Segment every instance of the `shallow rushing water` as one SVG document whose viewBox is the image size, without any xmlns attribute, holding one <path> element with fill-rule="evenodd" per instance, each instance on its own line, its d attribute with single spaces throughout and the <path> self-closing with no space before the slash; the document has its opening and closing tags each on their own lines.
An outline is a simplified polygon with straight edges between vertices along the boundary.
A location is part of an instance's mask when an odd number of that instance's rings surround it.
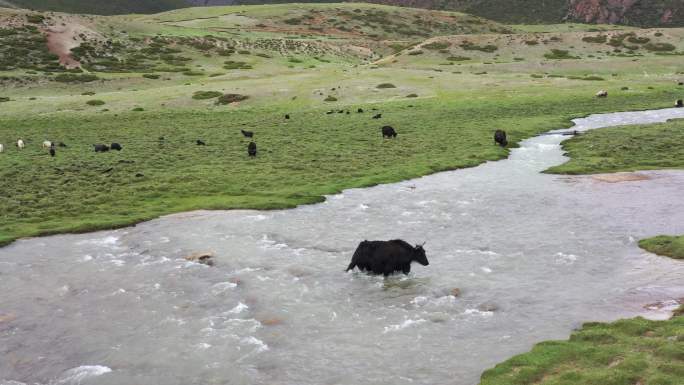
<svg viewBox="0 0 684 385">
<path fill-rule="evenodd" d="M 170 216 L 123 230 L 25 240 L 0 250 L 0 384 L 288 384 L 475 384 L 485 369 L 543 340 L 564 338 L 584 321 L 608 320 L 645 313 L 644 304 L 684 297 L 684 264 L 644 253 L 635 245 L 638 238 L 663 233 L 684 233 L 684 172 L 647 172 L 654 179 L 610 184 L 587 177 L 543 175 L 540 171 L 566 161 L 558 144 L 566 137 L 547 135 L 525 141 L 505 160 L 394 184 L 345 191 L 322 204 L 271 212 L 246 211 L 194 212 Z M 415 265 L 409 278 L 382 278 L 343 272 L 360 240 L 402 238 L 416 243 L 425 241 L 430 267 Z M 598 115 L 576 120 L 578 130 L 623 124 L 659 122 L 669 118 L 684 118 L 684 109 Z M 189 262 L 182 257 L 196 251 L 215 251 L 215 268 Z M 453 287 L 462 289 L 461 297 L 450 296 Z"/>
</svg>

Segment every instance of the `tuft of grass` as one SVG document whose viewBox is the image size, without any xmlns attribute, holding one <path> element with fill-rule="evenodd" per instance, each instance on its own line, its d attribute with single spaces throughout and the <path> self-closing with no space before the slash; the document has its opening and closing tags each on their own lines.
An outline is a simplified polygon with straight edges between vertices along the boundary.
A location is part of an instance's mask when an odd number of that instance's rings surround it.
<svg viewBox="0 0 684 385">
<path fill-rule="evenodd" d="M 377 84 L 376 88 L 381 89 L 396 88 L 396 86 L 394 84 L 390 83 L 382 83 L 378 85 Z"/>
<path fill-rule="evenodd" d="M 529 384 L 550 385 L 575 385 L 598 384 L 623 385 L 646 384 L 680 384 L 684 374 L 684 344 L 682 344 L 684 333 L 684 319 L 678 311 L 671 320 L 661 321 L 651 321 L 639 317 L 634 319 L 620 320 L 613 323 L 586 323 L 566 341 L 548 341 L 537 344 L 531 351 L 514 357 L 484 372 L 481 377 L 480 385 L 525 385 Z"/>
<path fill-rule="evenodd" d="M 677 259 L 684 259 L 684 236 L 670 236 L 663 235 L 645 239 L 639 241 L 639 247 L 657 255 L 665 256 Z"/>
<path fill-rule="evenodd" d="M 563 60 L 564 59 L 580 59 L 580 57 L 576 56 L 570 55 L 569 51 L 565 50 L 557 49 L 553 49 L 548 53 L 544 54 L 544 57 L 547 59 Z"/>
<path fill-rule="evenodd" d="M 547 172 L 562 174 L 584 174 L 618 172 L 657 169 L 679 169 L 684 168 L 684 149 L 680 144 L 684 139 L 684 120 L 676 120 L 666 123 L 650 125 L 639 125 L 607 128 L 591 131 L 563 142 L 563 148 L 572 160 L 562 165 L 550 168 Z"/>
<path fill-rule="evenodd" d="M 331 95 L 328 95 L 324 100 L 324 101 L 329 102 L 333 102 L 338 100 L 337 98 Z"/>
</svg>

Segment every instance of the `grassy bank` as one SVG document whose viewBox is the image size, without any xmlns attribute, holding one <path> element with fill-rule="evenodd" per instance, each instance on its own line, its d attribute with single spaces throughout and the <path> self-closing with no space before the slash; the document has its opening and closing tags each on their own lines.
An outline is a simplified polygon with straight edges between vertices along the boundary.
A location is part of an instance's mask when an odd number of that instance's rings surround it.
<svg viewBox="0 0 684 385">
<path fill-rule="evenodd" d="M 684 120 L 676 120 L 662 124 L 617 127 L 591 131 L 563 142 L 563 147 L 571 160 L 564 164 L 548 169 L 549 173 L 570 174 L 580 174 L 603 173 L 658 169 L 677 169 L 684 168 L 684 148 L 680 145 L 684 139 Z"/>
<path fill-rule="evenodd" d="M 651 321 L 641 318 L 622 320 L 612 323 L 587 323 L 567 341 L 549 341 L 538 344 L 529 352 L 514 357 L 483 373 L 480 385 L 525 385 L 532 384 L 555 385 L 591 384 L 614 385 L 652 384 L 671 385 L 681 384 L 684 377 L 684 319 L 682 315 L 684 307 L 680 307 L 672 319 L 665 321 Z"/>
<path fill-rule="evenodd" d="M 684 259 L 684 236 L 668 236 L 662 235 L 638 241 L 639 242 L 639 246 L 644 249 L 652 253 L 677 259 Z"/>
</svg>

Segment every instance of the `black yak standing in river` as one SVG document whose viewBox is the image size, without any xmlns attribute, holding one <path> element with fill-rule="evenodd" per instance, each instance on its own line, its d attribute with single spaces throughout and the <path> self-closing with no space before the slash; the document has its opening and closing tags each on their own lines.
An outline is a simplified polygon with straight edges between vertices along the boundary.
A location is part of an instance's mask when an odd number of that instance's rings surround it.
<svg viewBox="0 0 684 385">
<path fill-rule="evenodd" d="M 381 274 L 386 277 L 396 272 L 409 273 L 411 269 L 411 264 L 414 260 L 424 266 L 429 265 L 423 245 L 412 246 L 403 240 L 377 241 L 369 241 L 365 240 L 359 244 L 346 271 L 352 270 L 356 266 L 359 270 L 368 272 L 377 275 Z"/>
</svg>

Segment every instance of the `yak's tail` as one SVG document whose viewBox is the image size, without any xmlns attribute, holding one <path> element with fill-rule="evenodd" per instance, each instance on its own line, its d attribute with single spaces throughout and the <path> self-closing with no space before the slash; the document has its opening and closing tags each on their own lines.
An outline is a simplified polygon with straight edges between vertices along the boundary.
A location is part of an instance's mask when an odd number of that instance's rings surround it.
<svg viewBox="0 0 684 385">
<path fill-rule="evenodd" d="M 346 272 L 350 271 L 351 269 L 352 271 L 355 266 L 355 262 L 352 261 L 349 265 L 347 269 L 344 271 Z"/>
</svg>

